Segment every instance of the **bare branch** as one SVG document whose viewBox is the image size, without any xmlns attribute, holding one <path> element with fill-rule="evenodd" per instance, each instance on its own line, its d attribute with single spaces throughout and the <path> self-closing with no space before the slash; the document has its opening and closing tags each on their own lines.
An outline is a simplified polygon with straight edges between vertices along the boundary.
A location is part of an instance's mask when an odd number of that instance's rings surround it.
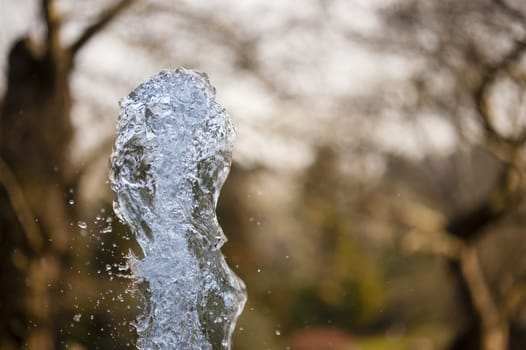
<svg viewBox="0 0 526 350">
<path fill-rule="evenodd" d="M 508 319 L 512 318 L 519 308 L 519 305 L 526 300 L 526 279 L 518 282 L 506 293 L 500 306 L 501 311 Z"/>
<path fill-rule="evenodd" d="M 43 242 L 43 236 L 38 226 L 34 221 L 34 217 L 28 204 L 21 188 L 15 176 L 9 167 L 0 156 L 0 184 L 5 188 L 13 209 L 26 235 L 28 243 L 34 252 L 38 252 L 42 248 Z"/>
<path fill-rule="evenodd" d="M 285 98 L 290 97 L 278 87 L 274 81 L 268 77 L 257 57 L 255 53 L 258 37 L 254 36 L 241 37 L 235 27 L 230 26 L 214 17 L 203 14 L 181 6 L 177 6 L 174 11 L 184 18 L 190 19 L 192 23 L 207 28 L 209 33 L 233 51 L 238 58 L 239 67 L 243 70 L 251 72 L 268 90 L 278 94 Z"/>
<path fill-rule="evenodd" d="M 46 34 L 46 48 L 53 58 L 57 59 L 60 55 L 61 46 L 60 45 L 60 18 L 55 8 L 53 0 L 42 0 L 42 4 L 41 4 L 47 31 Z"/>
<path fill-rule="evenodd" d="M 87 27 L 85 31 L 81 35 L 70 47 L 71 57 L 74 57 L 77 52 L 94 36 L 102 30 L 118 15 L 124 10 L 130 6 L 135 0 L 121 0 L 105 11 L 94 23 Z"/>
<path fill-rule="evenodd" d="M 447 232 L 443 231 L 428 232 L 419 230 L 411 230 L 403 236 L 401 243 L 403 249 L 411 253 L 415 253 L 415 252 L 428 254 L 445 257 L 450 260 L 456 261 L 460 261 L 461 252 L 464 244 L 461 240 L 452 235 Z"/>
<path fill-rule="evenodd" d="M 248 72 L 260 82 L 268 91 L 282 99 L 292 100 L 296 97 L 274 81 L 265 68 L 264 64 L 258 59 L 257 50 L 257 45 L 261 38 L 261 33 L 255 34 L 244 31 L 240 31 L 235 25 L 224 20 L 219 19 L 214 13 L 199 11 L 191 7 L 180 4 L 175 5 L 169 2 L 160 2 L 147 5 L 150 11 L 166 13 L 172 13 L 185 20 L 188 26 L 196 33 L 202 32 L 204 37 L 211 38 L 216 42 L 221 44 L 235 55 L 237 68 L 242 71 Z"/>
<path fill-rule="evenodd" d="M 474 93 L 475 104 L 487 137 L 491 141 L 503 142 L 515 146 L 519 146 L 526 142 L 526 131 L 524 131 L 517 137 L 505 137 L 498 132 L 493 123 L 490 113 L 487 97 L 490 88 L 494 84 L 500 73 L 508 68 L 512 64 L 516 63 L 526 51 L 526 39 L 516 40 L 512 49 L 496 64 L 488 66 L 484 73 L 483 73 L 481 81 Z"/>
<path fill-rule="evenodd" d="M 487 350 L 503 350 L 507 349 L 508 339 L 508 325 L 495 303 L 481 267 L 476 248 L 470 245 L 466 245 L 462 251 L 460 262 L 461 271 L 464 279 L 465 280 L 472 298 L 474 306 L 482 321 L 483 333 L 483 340 L 482 349 Z"/>
<path fill-rule="evenodd" d="M 475 311 L 480 318 L 482 325 L 482 332 L 483 350 L 507 350 L 508 336 L 508 316 L 510 312 L 524 295 L 522 289 L 511 296 L 507 303 L 499 308 L 495 302 L 481 267 L 476 248 L 473 244 L 465 242 L 445 232 L 438 231 L 434 232 L 414 231 L 407 233 L 402 242 L 403 247 L 411 251 L 415 251 L 442 256 L 460 265 L 461 276 L 466 286 Z"/>
<path fill-rule="evenodd" d="M 520 11 L 516 9 L 511 7 L 506 1 L 507 0 L 494 0 L 495 4 L 499 6 L 503 11 L 506 15 L 520 23 L 522 27 L 526 29 L 526 16 Z"/>
<path fill-rule="evenodd" d="M 519 202 L 523 195 L 522 180 L 522 172 L 516 168 L 515 159 L 505 164 L 504 164 L 496 184 L 487 196 L 475 207 L 467 212 L 458 215 L 450 219 L 445 229 L 452 234 L 465 240 L 472 239 L 482 233 L 482 229 L 488 225 L 495 222 L 511 211 Z M 517 158 L 517 154 L 513 158 Z"/>
</svg>

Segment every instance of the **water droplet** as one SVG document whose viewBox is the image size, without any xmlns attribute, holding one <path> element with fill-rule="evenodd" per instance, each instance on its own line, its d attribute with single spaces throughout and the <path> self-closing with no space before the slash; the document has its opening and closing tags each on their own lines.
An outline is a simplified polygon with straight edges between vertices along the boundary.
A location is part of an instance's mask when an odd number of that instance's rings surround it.
<svg viewBox="0 0 526 350">
<path fill-rule="evenodd" d="M 87 226 L 86 222 L 82 221 L 78 221 L 77 224 L 78 227 L 82 229 L 86 229 L 87 227 Z"/>
<path fill-rule="evenodd" d="M 275 334 L 276 336 L 280 336 L 281 334 L 281 332 L 278 328 L 276 331 L 275 329 Z"/>
<path fill-rule="evenodd" d="M 73 317 L 73 321 L 78 322 L 80 322 L 82 315 L 80 314 L 75 314 Z"/>
</svg>

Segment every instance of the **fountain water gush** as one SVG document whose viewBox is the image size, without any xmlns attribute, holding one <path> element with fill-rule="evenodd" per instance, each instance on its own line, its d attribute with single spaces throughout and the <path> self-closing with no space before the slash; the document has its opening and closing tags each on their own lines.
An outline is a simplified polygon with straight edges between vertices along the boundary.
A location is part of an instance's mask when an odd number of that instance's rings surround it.
<svg viewBox="0 0 526 350">
<path fill-rule="evenodd" d="M 119 218 L 129 225 L 142 249 L 144 258 L 130 257 L 133 274 L 139 284 L 143 284 L 146 302 L 145 310 L 136 322 L 139 349 L 214 350 L 231 348 L 230 340 L 237 319 L 246 301 L 245 285 L 227 265 L 220 249 L 226 240 L 216 216 L 216 206 L 220 190 L 229 172 L 235 130 L 226 112 L 215 100 L 215 89 L 210 85 L 206 74 L 180 68 L 162 71 L 138 87 L 120 102 L 121 112 L 118 123 L 115 143 L 111 159 L 112 166 L 110 177 L 114 198 L 114 209 Z"/>
</svg>

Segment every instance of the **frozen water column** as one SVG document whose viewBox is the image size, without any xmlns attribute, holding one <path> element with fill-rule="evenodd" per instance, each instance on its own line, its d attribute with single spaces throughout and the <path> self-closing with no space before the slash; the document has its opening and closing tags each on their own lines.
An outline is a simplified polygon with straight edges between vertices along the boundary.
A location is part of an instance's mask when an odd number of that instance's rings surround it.
<svg viewBox="0 0 526 350">
<path fill-rule="evenodd" d="M 133 272 L 137 280 L 145 286 L 146 304 L 145 311 L 136 322 L 139 349 L 195 349 L 203 350 L 230 349 L 230 340 L 236 321 L 246 301 L 245 285 L 228 267 L 220 250 L 226 239 L 217 221 L 216 206 L 220 190 L 229 172 L 235 130 L 226 112 L 215 100 L 215 91 L 204 74 L 180 68 L 176 70 L 162 71 L 138 87 L 120 102 L 121 110 L 111 162 L 110 180 L 114 196 L 114 209 L 117 215 L 130 226 L 143 251 L 143 258 L 132 257 Z"/>
</svg>

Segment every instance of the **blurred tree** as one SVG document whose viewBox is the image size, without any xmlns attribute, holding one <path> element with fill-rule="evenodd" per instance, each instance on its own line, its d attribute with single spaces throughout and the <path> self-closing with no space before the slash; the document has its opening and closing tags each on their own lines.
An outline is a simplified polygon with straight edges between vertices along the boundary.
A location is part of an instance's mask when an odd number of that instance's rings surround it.
<svg viewBox="0 0 526 350">
<path fill-rule="evenodd" d="M 340 168 L 341 161 L 337 152 L 328 147 L 322 147 L 318 152 L 316 159 L 306 172 L 301 196 L 298 216 L 304 232 L 318 257 L 302 268 L 309 272 L 303 277 L 292 308 L 290 324 L 300 322 L 304 324 L 325 325 L 329 324 L 346 329 L 351 329 L 356 332 L 370 330 L 385 316 L 377 311 L 385 308 L 384 274 L 369 248 L 364 254 L 364 242 L 360 242 L 356 233 L 358 227 L 355 213 L 349 213 L 349 209 L 359 206 L 361 196 L 343 174 Z"/>
<path fill-rule="evenodd" d="M 393 103 L 396 97 L 379 104 L 378 94 L 372 97 L 370 103 L 375 111 L 391 110 L 415 122 L 431 115 L 443 117 L 454 128 L 458 155 L 465 154 L 455 166 L 446 168 L 440 157 L 429 157 L 423 163 L 429 166 L 430 179 L 436 185 L 435 208 L 445 219 L 435 225 L 411 213 L 405 214 L 398 218 L 408 227 L 424 232 L 439 232 L 427 243 L 427 249 L 448 257 L 468 319 L 465 331 L 459 334 L 451 346 L 452 349 L 497 349 L 520 348 L 524 337 L 519 333 L 509 331 L 518 328 L 518 320 L 505 309 L 510 292 L 497 296 L 489 283 L 481 266 L 479 244 L 486 233 L 502 234 L 495 224 L 520 211 L 524 193 L 524 145 L 526 141 L 526 125 L 524 115 L 525 78 L 524 58 L 526 50 L 526 9 L 523 2 L 507 0 L 482 0 L 465 2 L 401 0 L 395 1 L 384 8 L 381 13 L 383 29 L 372 35 L 363 35 L 349 29 L 341 28 L 353 40 L 358 40 L 382 52 L 395 52 L 415 62 L 413 74 L 406 85 L 392 87 L 398 91 L 404 89 L 400 101 Z M 471 154 L 480 148 L 493 160 L 483 168 L 473 168 Z M 465 173 L 463 164 L 471 164 L 471 174 Z M 409 94 L 414 94 L 413 102 L 406 102 Z M 415 206 L 406 207 L 408 212 L 415 211 Z M 482 171 L 497 175 L 487 177 Z M 519 286 L 518 280 L 512 284 Z"/>
<path fill-rule="evenodd" d="M 133 2 L 129 0 L 122 0 L 113 4 L 85 29 L 73 43 L 65 45 L 61 37 L 62 20 L 54 0 L 41 0 L 41 17 L 46 29 L 43 42 L 38 42 L 28 37 L 21 38 L 13 46 L 9 53 L 6 92 L 3 98 L 0 114 L 0 260 L 0 282 L 2 286 L 0 298 L 0 349 L 23 348 L 45 350 L 67 346 L 67 340 L 63 332 L 65 314 L 61 301 L 64 291 L 70 283 L 64 276 L 74 254 L 71 248 L 73 243 L 72 224 L 77 222 L 76 207 L 68 204 L 73 198 L 83 174 L 82 169 L 73 168 L 69 159 L 73 130 L 70 116 L 71 98 L 69 81 L 76 55 L 90 39 L 107 26 L 115 16 Z"/>
<path fill-rule="evenodd" d="M 378 28 L 365 34 L 357 31 L 353 10 L 365 2 L 304 0 L 303 6 L 279 7 L 279 15 L 265 2 L 261 7 L 219 2 L 205 6 L 195 1 L 142 1 L 115 28 L 114 38 L 143 54 L 155 68 L 177 64 L 214 68 L 240 85 L 263 89 L 262 118 L 241 120 L 240 135 L 260 136 L 258 149 L 280 167 L 294 159 L 286 144 L 275 148 L 274 139 L 329 146 L 320 150 L 305 174 L 234 167 L 220 202 L 221 221 L 232 242 L 224 246 L 232 264 L 248 282 L 250 299 L 242 320 L 244 348 L 268 348 L 262 336 L 275 337 L 276 324 L 290 332 L 309 323 L 333 322 L 346 330 L 379 331 L 388 324 L 420 320 L 415 314 L 452 306 L 443 300 L 454 282 L 466 321 L 450 348 L 505 348 L 508 335 L 512 348 L 522 349 L 524 330 L 524 263 L 518 263 L 525 240 L 519 234 L 524 212 L 523 193 L 524 93 L 525 5 L 519 0 L 434 1 L 394 0 L 382 5 Z M 1 295 L 0 348 L 52 348 L 70 345 L 68 338 L 90 347 L 89 332 L 101 349 L 126 345 L 99 330 L 117 324 L 114 306 L 122 297 L 98 292 L 114 286 L 91 285 L 100 271 L 119 263 L 121 257 L 112 247 L 116 236 L 104 235 L 107 221 L 97 219 L 95 238 L 99 253 L 91 255 L 86 246 L 90 238 L 72 239 L 80 208 L 66 204 L 77 196 L 87 168 L 72 165 L 69 154 L 72 135 L 70 81 L 78 51 L 132 1 L 117 1 L 68 45 L 59 37 L 65 26 L 52 1 L 41 1 L 42 19 L 47 30 L 43 43 L 23 37 L 10 51 L 7 89 L 0 114 L 0 261 Z M 356 79 L 348 59 L 358 53 L 357 42 L 387 57 L 402 57 L 401 71 L 408 70 L 409 79 L 382 76 L 373 89 L 358 93 L 333 89 Z M 427 251 L 447 258 L 454 279 L 445 278 L 420 260 L 374 256 L 371 241 L 382 239 L 387 246 L 400 233 L 402 246 L 413 251 Z M 440 128 L 420 128 L 420 124 L 438 120 L 452 129 L 454 144 L 447 155 L 429 148 Z M 393 149 L 406 138 L 400 131 L 414 127 L 420 142 L 412 160 Z M 84 316 L 75 328 L 68 326 L 77 309 L 89 310 L 98 308 L 91 321 Z M 385 119 L 393 117 L 395 128 L 377 137 Z M 416 286 L 429 293 L 427 299 L 408 291 Z M 108 156 L 109 141 L 94 159 Z M 99 66 L 83 73 L 107 75 Z M 129 77 L 132 64 L 123 66 L 121 76 Z M 93 264 L 78 273 L 78 262 Z M 122 238 L 119 254 L 130 245 Z M 380 149 L 378 143 L 387 141 L 390 147 Z M 456 322 L 444 325 L 456 329 Z M 79 231 L 91 235 L 90 228 Z"/>
</svg>

